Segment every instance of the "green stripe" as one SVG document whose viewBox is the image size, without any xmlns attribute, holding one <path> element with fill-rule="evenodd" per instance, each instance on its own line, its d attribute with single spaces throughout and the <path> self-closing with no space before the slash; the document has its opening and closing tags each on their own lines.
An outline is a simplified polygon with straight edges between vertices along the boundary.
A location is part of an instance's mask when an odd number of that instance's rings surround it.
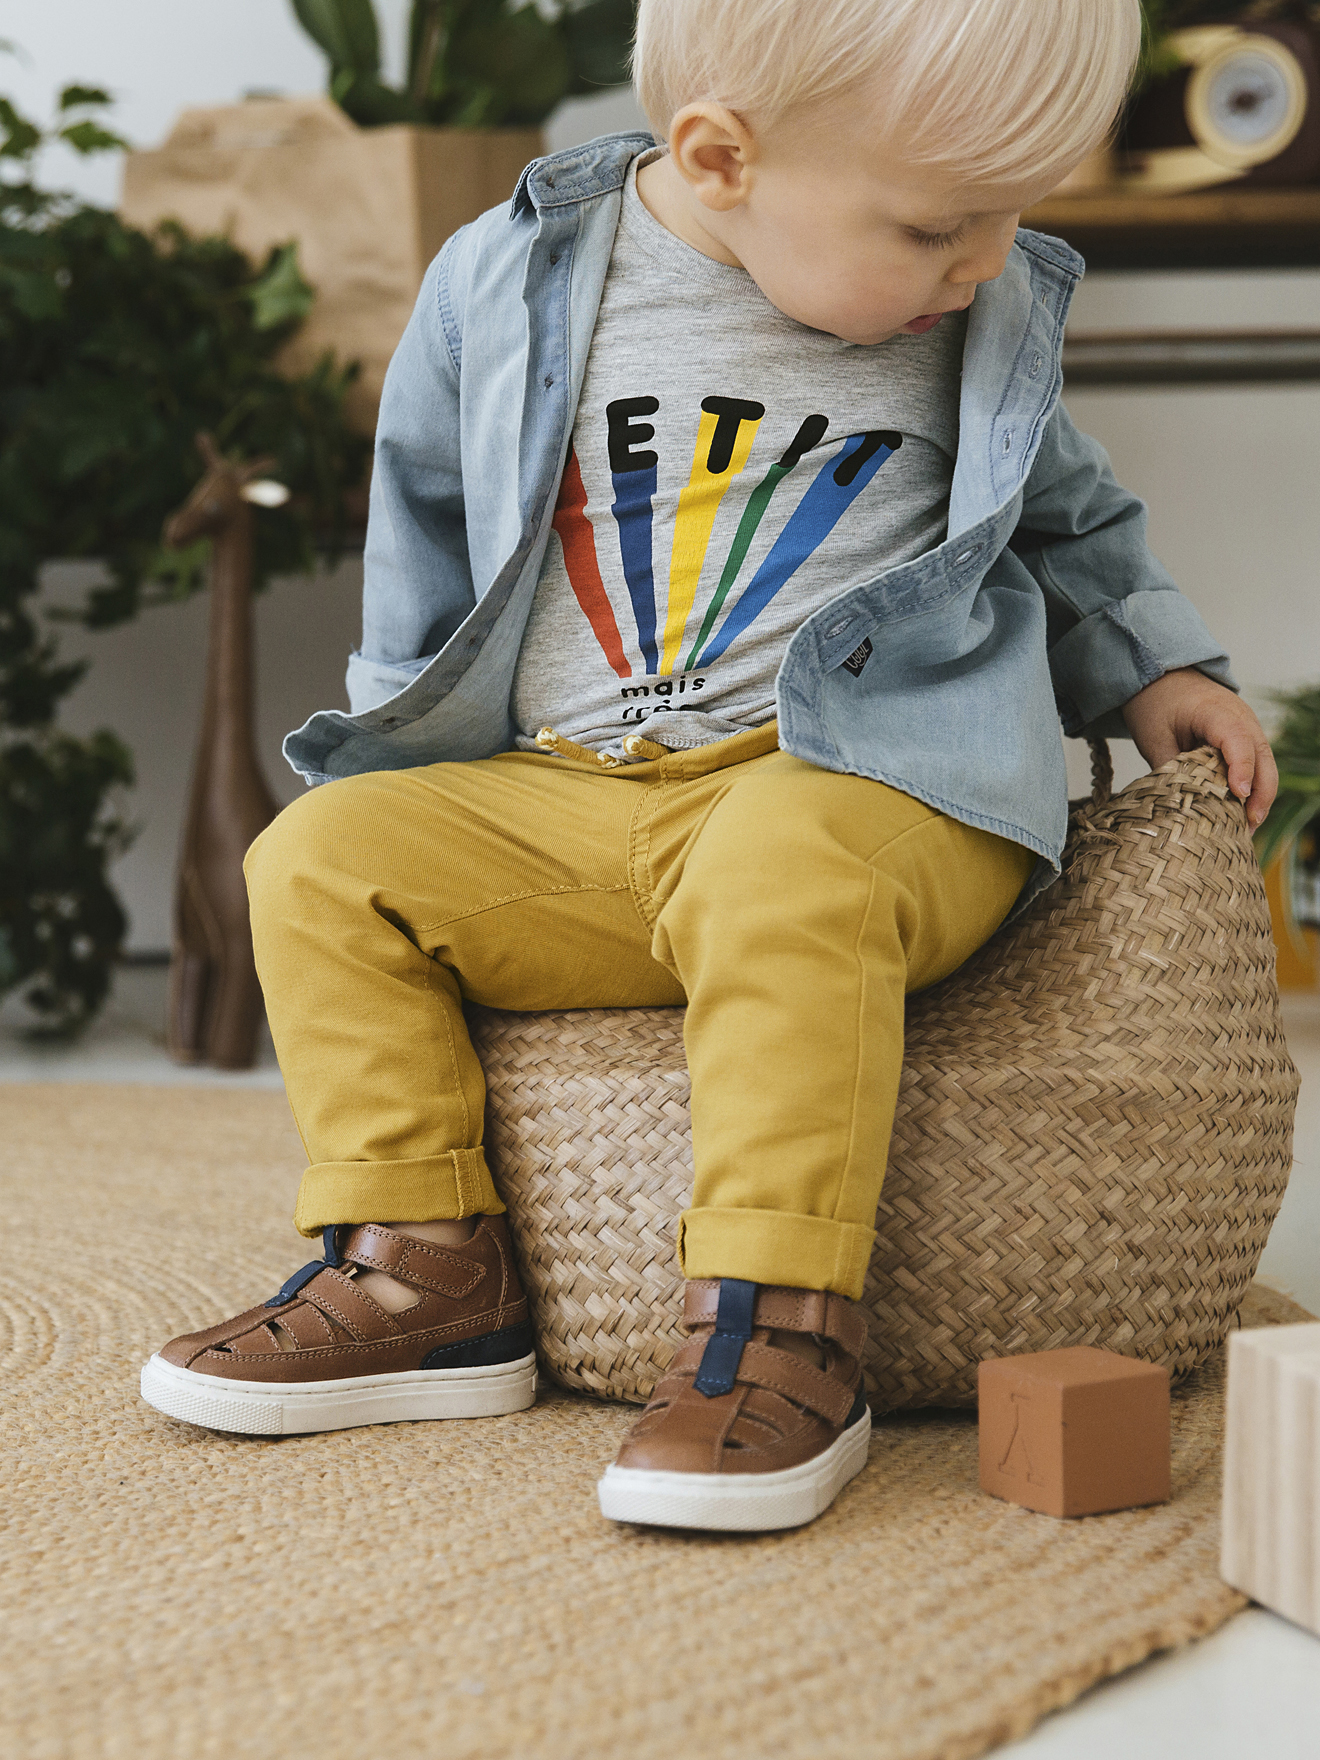
<svg viewBox="0 0 1320 1760">
<path fill-rule="evenodd" d="M 720 611 L 736 579 L 760 522 L 780 481 L 787 475 L 792 467 L 777 463 L 771 466 L 750 497 L 739 524 L 716 590 L 707 608 L 699 634 L 690 649 L 683 670 L 691 670 L 697 657 L 704 647 Z"/>
</svg>

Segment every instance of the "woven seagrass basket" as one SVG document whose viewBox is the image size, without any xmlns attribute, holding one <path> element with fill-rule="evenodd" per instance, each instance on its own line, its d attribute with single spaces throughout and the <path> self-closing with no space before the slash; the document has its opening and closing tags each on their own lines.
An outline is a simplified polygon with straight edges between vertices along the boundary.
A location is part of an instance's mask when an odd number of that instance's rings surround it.
<svg viewBox="0 0 1320 1760">
<path fill-rule="evenodd" d="M 1098 1345 L 1187 1372 L 1220 1344 L 1251 1278 L 1287 1185 L 1298 1078 L 1282 1036 L 1267 902 L 1240 805 L 1231 797 L 1217 752 L 1190 752 L 1111 797 L 1108 752 L 1095 747 L 1096 795 L 1072 814 L 1063 878 L 947 981 L 909 998 L 904 1072 L 864 1303 L 871 1320 L 866 1368 L 873 1409 L 974 1404 L 976 1363 L 988 1355 Z M 681 1007 L 520 1014 L 473 1008 L 473 1034 L 488 1080 L 487 1153 L 511 1218 L 546 1371 L 566 1387 L 644 1402 L 679 1341 L 682 1281 L 675 1254 L 676 1224 L 691 1192 L 691 1149 Z"/>
</svg>

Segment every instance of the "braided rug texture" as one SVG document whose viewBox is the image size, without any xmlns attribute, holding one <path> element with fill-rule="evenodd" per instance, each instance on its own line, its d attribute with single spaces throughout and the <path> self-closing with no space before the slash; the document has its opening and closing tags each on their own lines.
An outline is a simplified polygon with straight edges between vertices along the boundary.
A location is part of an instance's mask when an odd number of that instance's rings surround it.
<svg viewBox="0 0 1320 1760">
<path fill-rule="evenodd" d="M 1062 879 L 947 981 L 909 999 L 903 1078 L 863 1304 L 872 1319 L 866 1366 L 873 1410 L 974 1403 L 976 1363 L 985 1356 L 1091 1344 L 1164 1364 L 1181 1376 L 1218 1347 L 1251 1279 L 1288 1181 L 1298 1077 L 1282 1035 L 1268 907 L 1241 806 L 1230 795 L 1221 758 L 1209 748 L 1185 755 L 1109 798 L 1108 752 L 1096 747 L 1097 797 L 1073 813 Z M 680 1339 L 681 1280 L 675 1250 L 678 1217 L 691 1198 L 692 1160 L 682 1008 L 516 1013 L 474 1008 L 471 1027 L 488 1081 L 487 1154 L 510 1212 L 545 1368 L 565 1387 L 644 1403 Z"/>
<path fill-rule="evenodd" d="M 706 1537 L 614 1526 L 598 1516 L 593 1485 L 636 1413 L 628 1407 L 548 1389 L 532 1410 L 502 1418 L 261 1439 L 215 1434 L 162 1417 L 137 1397 L 139 1365 L 172 1334 L 210 1324 L 267 1296 L 309 1253 L 287 1222 L 304 1159 L 282 1094 L 249 1090 L 0 1084 L 0 1196 L 12 1243 L 0 1289 L 0 1754 L 25 1760 L 762 1760 L 972 1760 L 1121 1668 L 1215 1628 L 1244 1604 L 1217 1576 L 1222 1363 L 1214 1357 L 1174 1392 L 1171 1504 L 1065 1523 L 980 1495 L 973 1415 L 919 1410 L 879 1420 L 867 1468 L 811 1527 L 764 1537 Z M 1242 1310 L 1244 1325 L 1305 1319 L 1286 1299 L 1255 1289 Z"/>
</svg>

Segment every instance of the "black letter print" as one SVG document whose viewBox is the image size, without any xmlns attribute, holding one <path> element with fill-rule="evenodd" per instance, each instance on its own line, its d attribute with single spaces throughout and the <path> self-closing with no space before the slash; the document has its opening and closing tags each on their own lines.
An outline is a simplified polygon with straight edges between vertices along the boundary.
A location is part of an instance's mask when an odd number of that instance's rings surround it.
<svg viewBox="0 0 1320 1760">
<path fill-rule="evenodd" d="M 824 415 L 814 414 L 804 420 L 793 440 L 777 462 L 778 469 L 788 471 L 794 468 L 806 451 L 817 445 L 827 431 L 829 421 Z"/>
<path fill-rule="evenodd" d="M 721 475 L 729 468 L 741 421 L 759 421 L 765 414 L 764 404 L 716 396 L 704 398 L 701 405 L 703 412 L 714 414 L 718 417 L 706 464 L 706 471 L 712 475 Z"/>
<path fill-rule="evenodd" d="M 650 423 L 632 423 L 631 417 L 651 415 L 658 411 L 659 403 L 655 397 L 642 396 L 612 401 L 606 408 L 608 431 L 608 453 L 611 472 L 616 475 L 654 469 L 658 463 L 658 456 L 654 451 L 636 452 L 631 449 L 654 438 L 655 430 Z"/>
<path fill-rule="evenodd" d="M 902 446 L 902 436 L 895 431 L 867 431 L 862 446 L 842 460 L 834 472 L 833 479 L 838 486 L 846 488 L 851 485 L 863 465 L 870 460 L 883 444 L 891 452 L 895 452 Z"/>
</svg>

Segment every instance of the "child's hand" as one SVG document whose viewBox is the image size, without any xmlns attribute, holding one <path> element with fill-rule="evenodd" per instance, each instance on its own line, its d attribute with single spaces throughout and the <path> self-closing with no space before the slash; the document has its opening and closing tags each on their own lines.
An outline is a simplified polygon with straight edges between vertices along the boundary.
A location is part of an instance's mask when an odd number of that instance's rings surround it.
<svg viewBox="0 0 1320 1760">
<path fill-rule="evenodd" d="M 1265 818 L 1278 790 L 1278 772 L 1267 738 L 1254 712 L 1234 693 L 1193 668 L 1170 671 L 1138 693 L 1123 706 L 1122 713 L 1136 746 L 1152 768 L 1157 768 L 1183 752 L 1209 743 L 1221 752 L 1227 766 L 1230 788 L 1246 805 L 1248 826 L 1253 833 Z"/>
</svg>

